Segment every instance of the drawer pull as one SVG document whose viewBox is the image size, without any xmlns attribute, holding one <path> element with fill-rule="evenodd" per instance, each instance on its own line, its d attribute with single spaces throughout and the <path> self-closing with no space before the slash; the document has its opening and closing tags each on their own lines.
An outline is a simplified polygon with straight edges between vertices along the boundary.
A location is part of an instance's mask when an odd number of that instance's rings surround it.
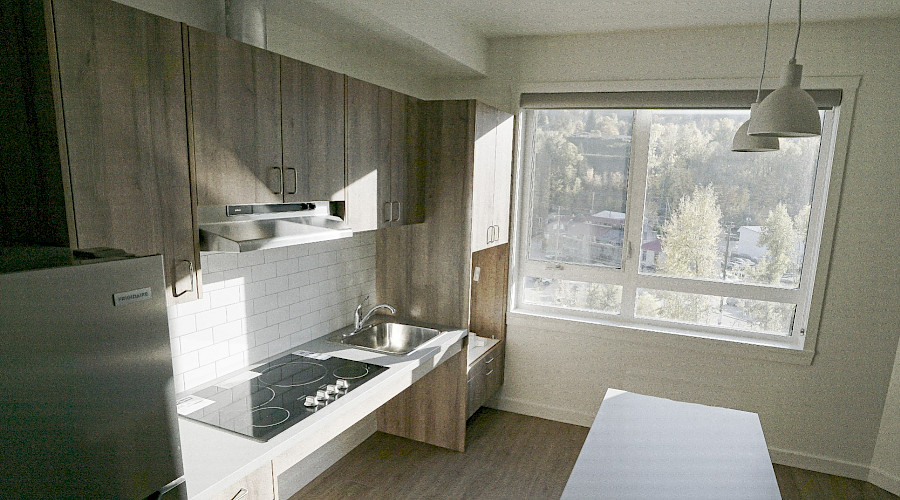
<svg viewBox="0 0 900 500">
<path fill-rule="evenodd" d="M 489 375 L 494 372 L 494 369 L 493 369 L 489 370 L 489 371 L 485 373 L 485 376 Z"/>
<path fill-rule="evenodd" d="M 241 488 L 232 498 L 231 500 L 240 500 L 244 498 L 248 495 L 249 491 L 245 488 Z"/>
<path fill-rule="evenodd" d="M 491 359 L 485 361 L 485 364 L 489 364 L 494 361 L 495 358 L 491 357 L 493 358 L 489 358 Z"/>
</svg>

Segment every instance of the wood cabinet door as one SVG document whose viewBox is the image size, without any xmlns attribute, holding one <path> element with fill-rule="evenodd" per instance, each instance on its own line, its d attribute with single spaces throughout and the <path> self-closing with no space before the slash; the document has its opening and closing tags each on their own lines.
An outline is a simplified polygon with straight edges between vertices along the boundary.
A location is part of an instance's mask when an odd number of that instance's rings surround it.
<svg viewBox="0 0 900 500">
<path fill-rule="evenodd" d="M 280 84 L 279 55 L 195 28 L 189 28 L 190 86 L 198 199 L 200 205 L 215 205 L 253 203 L 277 203 L 283 201 L 283 189 Z"/>
<path fill-rule="evenodd" d="M 353 231 L 364 231 L 387 227 L 390 223 L 390 188 L 392 95 L 390 90 L 363 81 L 347 77 L 346 142 L 347 167 L 346 208 L 346 219 Z"/>
<path fill-rule="evenodd" d="M 284 202 L 319 201 L 343 201 L 345 197 L 344 149 L 345 145 L 344 116 L 344 75 L 282 56 L 281 61 L 281 83 L 284 191 Z"/>
<path fill-rule="evenodd" d="M 389 214 L 392 220 L 390 225 L 395 226 L 425 222 L 425 210 L 424 201 L 426 197 L 425 170 L 424 109 L 423 102 L 419 99 L 396 92 L 392 92 L 390 197 L 391 209 Z"/>
<path fill-rule="evenodd" d="M 472 194 L 471 251 L 475 252 L 490 247 L 493 239 L 493 221 L 494 211 L 493 207 L 495 174 L 494 169 L 496 158 L 497 130 L 497 110 L 481 103 L 476 103 L 475 120 L 474 155 Z"/>
<path fill-rule="evenodd" d="M 490 246 L 495 246 L 508 243 L 509 235 L 511 191 L 514 132 L 514 119 L 512 115 L 498 111 L 496 134 L 496 159 L 494 169 L 493 194 L 493 223 L 495 227 L 495 234 Z"/>
<path fill-rule="evenodd" d="M 58 53 L 59 75 L 78 248 L 114 247 L 139 255 L 161 253 L 164 257 L 169 303 L 198 298 L 198 288 L 190 271 L 198 259 L 193 222 L 186 119 L 181 24 L 105 0 L 55 0 L 53 4 Z"/>
</svg>

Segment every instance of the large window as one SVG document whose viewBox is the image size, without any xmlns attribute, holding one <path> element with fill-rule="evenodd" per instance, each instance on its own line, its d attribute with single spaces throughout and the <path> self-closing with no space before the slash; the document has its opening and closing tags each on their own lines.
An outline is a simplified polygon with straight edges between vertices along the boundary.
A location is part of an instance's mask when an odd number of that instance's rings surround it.
<svg viewBox="0 0 900 500">
<path fill-rule="evenodd" d="M 523 168 L 516 273 L 516 310 L 726 338 L 763 340 L 789 347 L 802 348 L 815 271 L 829 159 L 823 149 L 833 128 L 833 110 L 822 109 L 824 137 L 781 139 L 778 152 L 740 153 L 729 151 L 734 133 L 749 116 L 749 111 L 696 106 L 665 109 L 550 109 L 538 107 L 522 110 L 520 156 Z"/>
</svg>

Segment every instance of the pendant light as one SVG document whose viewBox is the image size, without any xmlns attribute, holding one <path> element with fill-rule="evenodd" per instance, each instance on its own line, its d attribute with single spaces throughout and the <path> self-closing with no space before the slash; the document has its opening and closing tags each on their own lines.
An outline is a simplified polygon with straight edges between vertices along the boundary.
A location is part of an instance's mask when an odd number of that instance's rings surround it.
<svg viewBox="0 0 900 500">
<path fill-rule="evenodd" d="M 750 107 L 751 117 L 740 126 L 734 136 L 731 150 L 737 152 L 762 152 L 775 151 L 779 149 L 779 139 L 776 137 L 752 136 L 748 135 L 749 124 L 756 114 L 757 105 L 760 103 L 762 82 L 765 74 L 769 36 L 770 19 L 772 4 L 772 0 L 769 0 L 766 25 L 766 32 L 762 70 L 759 83 L 756 100 Z"/>
<path fill-rule="evenodd" d="M 796 55 L 801 26 L 802 12 L 802 0 L 798 0 L 798 20 L 793 55 L 782 72 L 781 77 L 780 87 L 767 96 L 759 105 L 755 116 L 749 125 L 748 132 L 750 136 L 781 137 L 806 137 L 821 135 L 821 125 L 818 109 L 812 97 L 800 87 L 803 66 L 796 64 Z"/>
</svg>

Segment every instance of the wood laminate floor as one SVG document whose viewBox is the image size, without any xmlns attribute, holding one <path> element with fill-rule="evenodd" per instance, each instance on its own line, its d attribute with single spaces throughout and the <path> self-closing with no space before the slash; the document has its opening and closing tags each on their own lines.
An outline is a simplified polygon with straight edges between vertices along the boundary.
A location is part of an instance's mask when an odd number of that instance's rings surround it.
<svg viewBox="0 0 900 500">
<path fill-rule="evenodd" d="M 482 407 L 467 423 L 467 452 L 459 453 L 379 432 L 369 438 L 293 496 L 290 500 L 327 499 L 458 499 L 559 499 L 588 432 L 587 428 Z M 776 477 L 784 500 L 838 499 L 843 500 L 900 500 L 895 496 L 869 483 L 775 464 Z M 597 498 L 604 498 L 600 491 Z"/>
</svg>

